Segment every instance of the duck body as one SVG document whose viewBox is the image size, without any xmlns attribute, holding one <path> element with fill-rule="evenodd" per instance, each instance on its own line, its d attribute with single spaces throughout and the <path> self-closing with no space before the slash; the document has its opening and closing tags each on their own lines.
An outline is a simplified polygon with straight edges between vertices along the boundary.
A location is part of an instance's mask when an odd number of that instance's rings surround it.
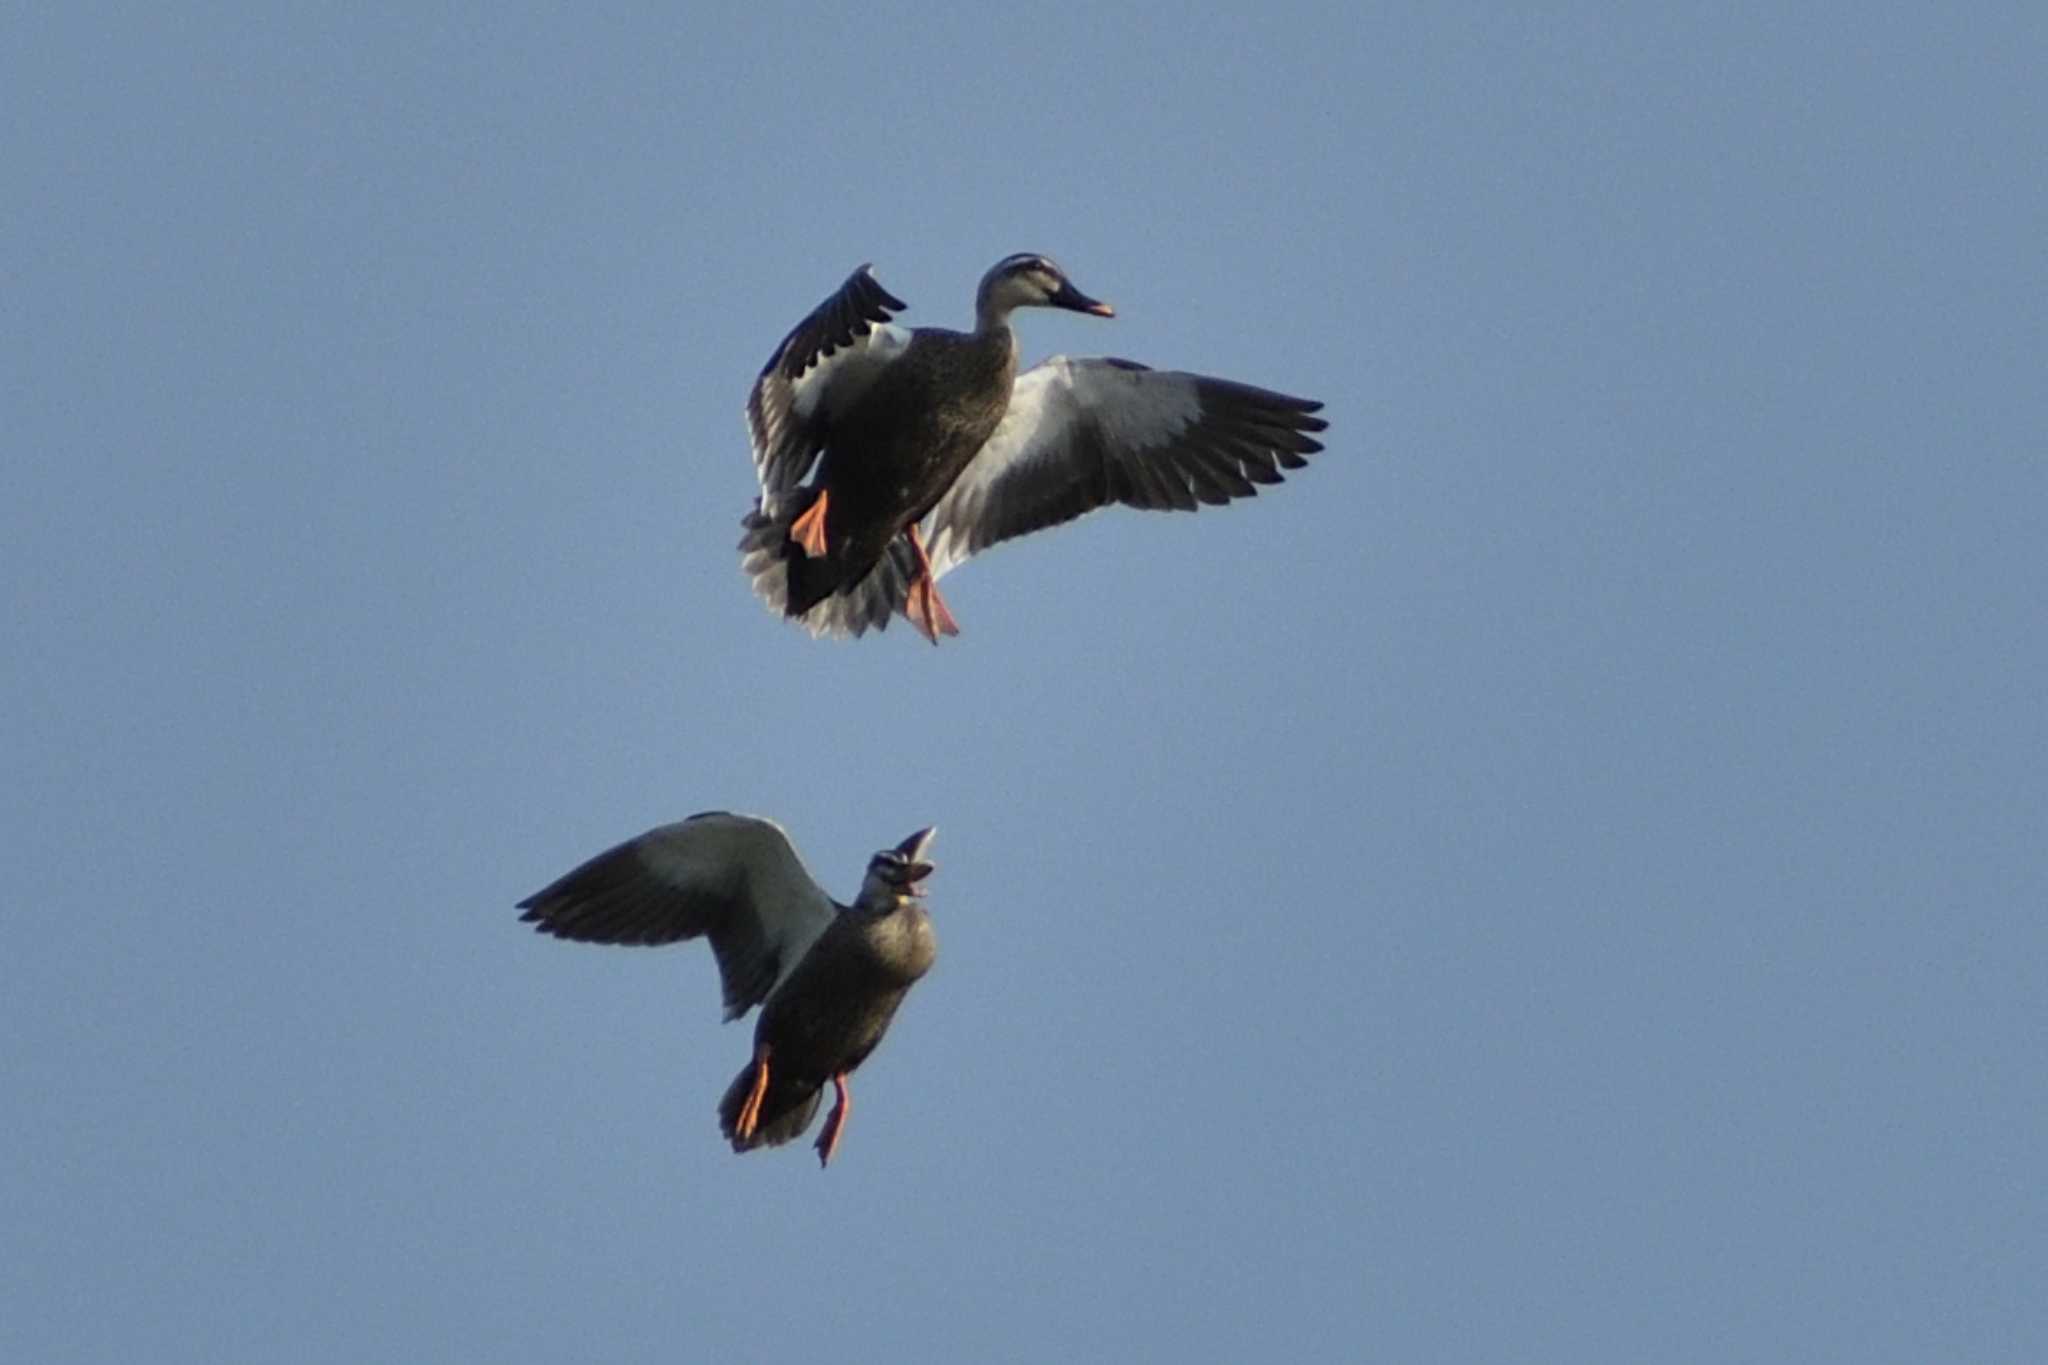
<svg viewBox="0 0 2048 1365">
<path fill-rule="evenodd" d="M 808 1129 L 827 1085 L 857 1069 L 881 1041 L 907 993 L 936 961 L 936 939 L 928 912 L 913 901 L 898 908 L 873 911 L 851 908 L 839 912 L 815 945 L 764 1004 L 755 1029 L 755 1056 L 770 1059 L 769 1077 L 751 1133 L 741 1133 L 740 1116 L 758 1079 L 754 1063 L 740 1070 L 718 1106 L 721 1130 L 737 1152 L 791 1141 Z"/>
<path fill-rule="evenodd" d="M 1016 368 L 1016 342 L 1006 323 L 983 334 L 936 328 L 916 328 L 900 355 L 841 413 L 831 416 L 815 479 L 795 508 L 798 518 L 823 496 L 825 555 L 809 556 L 792 540 L 781 548 L 790 576 L 785 613 L 799 618 L 819 602 L 870 574 L 905 531 L 927 515 L 995 432 L 1007 410 Z"/>
</svg>

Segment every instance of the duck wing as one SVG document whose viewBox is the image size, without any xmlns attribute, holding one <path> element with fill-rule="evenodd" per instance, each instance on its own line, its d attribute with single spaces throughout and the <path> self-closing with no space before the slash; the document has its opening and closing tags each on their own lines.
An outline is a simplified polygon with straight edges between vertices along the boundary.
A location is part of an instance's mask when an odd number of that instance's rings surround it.
<svg viewBox="0 0 2048 1365">
<path fill-rule="evenodd" d="M 764 498 L 770 504 L 802 482 L 827 440 L 832 417 L 857 399 L 911 339 L 908 330 L 887 325 L 894 314 L 907 306 L 882 287 L 865 264 L 780 341 L 750 392 L 746 412 L 754 463 Z"/>
<path fill-rule="evenodd" d="M 518 904 L 524 921 L 563 940 L 650 946 L 707 936 L 719 967 L 726 1020 L 737 1018 L 762 1000 L 791 971 L 837 914 L 837 906 L 810 876 L 785 832 L 771 820 L 711 811 L 655 829 L 598 855 Z"/>
<path fill-rule="evenodd" d="M 924 534 L 936 576 L 993 544 L 1069 521 L 1114 502 L 1143 509 L 1191 510 L 1255 495 L 1257 485 L 1280 483 L 1285 470 L 1299 469 L 1323 446 L 1311 434 L 1325 429 L 1318 402 L 1198 374 L 1157 370 L 1122 359 L 1054 357 L 1018 376 L 1003 422 L 931 512 Z"/>
</svg>

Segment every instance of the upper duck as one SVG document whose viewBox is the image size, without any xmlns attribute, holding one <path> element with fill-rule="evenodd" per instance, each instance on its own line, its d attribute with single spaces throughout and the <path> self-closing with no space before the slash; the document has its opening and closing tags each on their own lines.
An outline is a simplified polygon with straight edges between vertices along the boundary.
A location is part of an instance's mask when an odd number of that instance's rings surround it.
<svg viewBox="0 0 2048 1365">
<path fill-rule="evenodd" d="M 1053 357 L 1019 375 L 1010 314 L 1019 307 L 1056 307 L 1110 318 L 1113 309 L 1079 291 L 1049 257 L 1024 252 L 999 261 L 979 282 L 974 331 L 898 327 L 890 321 L 904 306 L 863 266 L 781 341 L 752 389 L 746 413 L 761 494 L 743 523 L 742 566 L 767 604 L 821 634 L 858 635 L 900 611 L 932 642 L 959 629 L 936 588 L 936 579 L 988 545 L 1065 522 L 1115 501 L 1138 508 L 1188 510 L 1250 496 L 1320 449 L 1321 403 L 1197 374 L 1155 370 L 1124 359 Z"/>
<path fill-rule="evenodd" d="M 882 1039 L 902 999 L 936 960 L 935 936 L 922 901 L 923 882 L 935 869 L 924 857 L 935 832 L 928 828 L 872 856 L 855 904 L 839 905 L 810 877 L 784 831 L 770 820 L 710 811 L 648 832 L 591 859 L 520 903 L 522 919 L 559 938 L 609 944 L 654 945 L 707 936 L 717 961 L 728 1022 L 760 1004 L 752 1058 L 727 1089 L 719 1107 L 721 1128 L 736 1152 L 787 1143 L 810 1126 L 827 1080 L 835 1086 L 835 1105 L 815 1145 L 822 1164 L 830 1163 L 851 1105 L 847 1079 Z"/>
</svg>

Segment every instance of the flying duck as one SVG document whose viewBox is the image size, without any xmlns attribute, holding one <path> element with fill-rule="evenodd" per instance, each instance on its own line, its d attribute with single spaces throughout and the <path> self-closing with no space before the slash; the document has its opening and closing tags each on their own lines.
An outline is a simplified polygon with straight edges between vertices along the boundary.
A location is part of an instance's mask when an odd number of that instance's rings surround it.
<svg viewBox="0 0 2048 1365">
<path fill-rule="evenodd" d="M 830 1164 L 852 1105 L 847 1079 L 880 1042 L 907 991 L 935 962 L 936 940 L 922 900 L 923 882 L 935 869 L 924 857 L 936 831 L 929 827 L 872 856 L 854 905 L 838 905 L 809 875 L 784 830 L 768 819 L 710 811 L 654 829 L 591 859 L 520 903 L 522 921 L 561 939 L 608 944 L 655 945 L 707 936 L 718 965 L 727 1022 L 759 1004 L 752 1059 L 729 1086 L 718 1108 L 721 1129 L 736 1153 L 790 1142 L 809 1128 L 828 1080 L 835 1088 L 835 1104 L 815 1145 L 822 1165 Z"/>
<path fill-rule="evenodd" d="M 1025 252 L 999 260 L 978 284 L 974 331 L 898 327 L 890 319 L 905 307 L 863 266 L 779 343 L 751 391 L 746 414 L 761 495 L 743 523 L 742 568 L 769 607 L 803 623 L 813 634 L 858 635 L 901 612 L 933 643 L 959 629 L 936 588 L 937 578 L 989 545 L 1069 521 L 1108 504 L 1187 510 L 1250 496 L 1320 449 L 1321 403 L 1216 378 L 1148 367 L 1122 359 L 1054 357 L 1018 375 L 1010 314 L 1019 307 L 1054 307 L 1111 318 L 1113 308 L 1080 292 L 1049 257 Z"/>
</svg>

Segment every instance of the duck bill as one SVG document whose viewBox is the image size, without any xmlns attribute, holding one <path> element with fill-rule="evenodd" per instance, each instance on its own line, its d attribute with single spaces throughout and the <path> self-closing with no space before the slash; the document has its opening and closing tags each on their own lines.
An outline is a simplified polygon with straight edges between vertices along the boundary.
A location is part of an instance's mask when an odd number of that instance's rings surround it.
<svg viewBox="0 0 2048 1365">
<path fill-rule="evenodd" d="M 910 896 L 923 895 L 923 882 L 935 871 L 935 865 L 925 859 L 924 854 L 935 837 L 937 827 L 928 827 L 910 836 L 897 845 L 895 851 L 906 861 L 892 878 Z"/>
<path fill-rule="evenodd" d="M 1054 306 L 1102 317 L 1114 317 L 1114 311 L 1110 305 L 1085 295 L 1068 283 L 1062 283 L 1060 290 L 1049 300 Z"/>
</svg>

